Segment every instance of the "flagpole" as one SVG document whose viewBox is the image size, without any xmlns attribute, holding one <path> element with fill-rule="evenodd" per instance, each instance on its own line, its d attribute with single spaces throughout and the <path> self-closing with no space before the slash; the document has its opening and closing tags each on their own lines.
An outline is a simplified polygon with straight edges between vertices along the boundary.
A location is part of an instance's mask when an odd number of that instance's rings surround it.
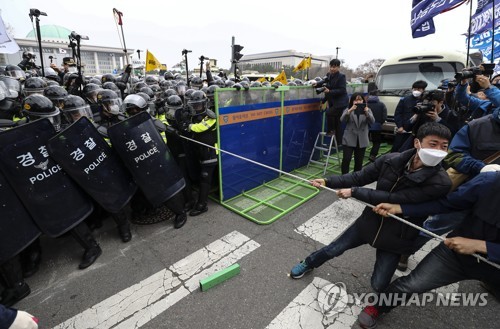
<svg viewBox="0 0 500 329">
<path fill-rule="evenodd" d="M 494 61 L 494 49 L 495 31 L 495 18 L 496 20 L 495 11 L 495 0 L 493 0 L 493 4 L 492 23 L 492 30 L 491 49 L 491 53 L 490 60 L 492 64 Z"/>
<path fill-rule="evenodd" d="M 471 32 L 472 18 L 472 0 L 470 2 L 469 25 L 468 30 L 467 48 L 466 63 L 466 67 L 470 66 L 469 65 L 469 61 L 470 45 Z"/>
<path fill-rule="evenodd" d="M 113 8 L 113 10 L 114 14 L 118 16 L 118 24 L 119 26 L 120 24 L 123 43 L 124 50 L 123 48 L 123 50 L 125 54 L 126 62 L 127 66 L 129 63 L 129 61 L 127 49 L 124 36 L 123 26 L 122 19 L 123 13 L 115 8 Z"/>
</svg>

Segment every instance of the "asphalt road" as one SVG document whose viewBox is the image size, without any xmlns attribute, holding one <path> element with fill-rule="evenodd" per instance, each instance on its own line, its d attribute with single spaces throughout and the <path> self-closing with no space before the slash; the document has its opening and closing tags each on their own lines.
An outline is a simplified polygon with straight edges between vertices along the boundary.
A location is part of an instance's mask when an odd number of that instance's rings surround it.
<svg viewBox="0 0 500 329">
<path fill-rule="evenodd" d="M 213 202 L 209 203 L 209 211 L 197 217 L 190 217 L 183 228 L 174 230 L 172 221 L 165 221 L 151 225 L 133 225 L 133 240 L 125 244 L 119 240 L 113 220 L 106 220 L 103 227 L 94 232 L 103 249 L 103 255 L 87 270 L 77 270 L 82 250 L 72 238 L 67 236 L 56 239 L 42 238 L 43 260 L 40 271 L 27 281 L 33 292 L 15 306 L 28 311 L 40 319 L 40 328 L 267 328 L 358 328 L 355 318 L 355 306 L 346 308 L 343 314 L 328 319 L 318 308 L 318 284 L 343 282 L 347 293 L 371 293 L 370 278 L 376 252 L 368 245 L 350 251 L 308 274 L 299 281 L 287 277 L 291 267 L 310 253 L 324 245 L 309 236 L 299 233 L 301 226 L 338 199 L 327 191 L 322 191 L 319 195 L 271 225 L 259 226 Z M 489 295 L 486 306 L 466 307 L 462 306 L 450 307 L 431 305 L 398 308 L 379 321 L 379 328 L 497 328 L 499 303 Z M 203 293 L 197 286 L 199 279 L 234 263 L 241 265 L 240 274 Z M 459 283 L 458 292 L 485 292 L 476 281 Z M 333 223 L 349 223 L 353 213 L 339 211 L 327 219 Z"/>
</svg>

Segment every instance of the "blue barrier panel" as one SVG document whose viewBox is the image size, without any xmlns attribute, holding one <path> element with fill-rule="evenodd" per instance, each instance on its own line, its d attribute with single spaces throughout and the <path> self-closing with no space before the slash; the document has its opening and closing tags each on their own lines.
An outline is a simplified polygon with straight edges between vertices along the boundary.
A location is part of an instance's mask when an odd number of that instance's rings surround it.
<svg viewBox="0 0 500 329">
<path fill-rule="evenodd" d="M 217 91 L 217 95 L 219 134 L 219 147 L 224 150 L 277 169 L 289 171 L 307 164 L 317 134 L 321 129 L 321 123 L 322 117 L 319 111 L 319 100 L 312 88 L 296 88 L 283 92 L 276 91 L 272 88 L 253 88 L 249 90 L 222 89 Z M 221 152 L 220 159 L 220 170 L 222 186 L 221 201 L 227 200 L 242 193 L 280 176 L 277 172 Z M 284 105 L 283 122 L 283 139 L 281 138 L 282 118 L 282 100 Z"/>
<path fill-rule="evenodd" d="M 280 158 L 280 127 L 281 123 L 280 102 L 259 103 L 267 93 L 267 91 L 258 90 L 254 91 L 233 91 L 230 106 L 219 108 L 220 147 L 224 150 L 258 162 L 274 168 L 279 168 Z M 221 167 L 223 199 L 226 200 L 263 183 L 278 177 L 278 173 L 227 154 L 221 153 Z M 220 92 L 219 97 L 219 104 L 223 103 L 228 104 L 227 92 Z"/>
</svg>

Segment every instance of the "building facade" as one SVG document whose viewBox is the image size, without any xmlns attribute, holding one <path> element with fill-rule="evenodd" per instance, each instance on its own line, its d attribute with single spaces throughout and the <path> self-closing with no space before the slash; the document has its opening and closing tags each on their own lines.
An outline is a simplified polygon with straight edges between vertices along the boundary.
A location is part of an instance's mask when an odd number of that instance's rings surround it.
<svg viewBox="0 0 500 329">
<path fill-rule="evenodd" d="M 124 54 L 124 50 L 120 48 L 89 45 L 82 40 L 80 46 L 82 69 L 83 75 L 99 75 L 107 73 L 113 73 L 121 71 L 126 61 Z M 44 65 L 47 68 L 52 62 L 61 67 L 63 57 L 72 57 L 73 50 L 69 45 L 69 37 L 71 30 L 55 25 L 45 25 L 40 27 L 42 44 L 42 53 Z M 22 61 L 22 53 L 25 51 L 33 52 L 36 56 L 35 61 L 37 65 L 41 65 L 38 42 L 33 30 L 24 38 L 14 38 L 20 48 L 19 53 L 9 54 L 0 54 L 0 65 L 17 64 Z M 127 50 L 129 58 L 134 53 L 134 49 Z"/>
<path fill-rule="evenodd" d="M 252 70 L 252 67 L 259 65 L 271 65 L 278 73 L 285 66 L 296 66 L 301 62 L 303 58 L 311 56 L 311 66 L 318 68 L 327 68 L 329 65 L 329 61 L 333 58 L 330 56 L 319 56 L 308 53 L 298 52 L 294 50 L 285 50 L 281 51 L 277 51 L 245 55 L 239 60 L 239 66 L 244 67 L 245 70 Z"/>
</svg>

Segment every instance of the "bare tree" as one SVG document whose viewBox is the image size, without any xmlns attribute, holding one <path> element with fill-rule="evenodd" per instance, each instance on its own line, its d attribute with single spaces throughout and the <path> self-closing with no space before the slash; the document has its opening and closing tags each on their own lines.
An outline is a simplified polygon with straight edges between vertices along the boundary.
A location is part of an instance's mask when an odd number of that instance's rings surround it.
<svg viewBox="0 0 500 329">
<path fill-rule="evenodd" d="M 373 59 L 361 65 L 360 65 L 354 70 L 354 74 L 359 77 L 365 77 L 371 75 L 375 76 L 375 75 L 378 71 L 378 70 L 384 61 L 384 59 Z"/>
</svg>

